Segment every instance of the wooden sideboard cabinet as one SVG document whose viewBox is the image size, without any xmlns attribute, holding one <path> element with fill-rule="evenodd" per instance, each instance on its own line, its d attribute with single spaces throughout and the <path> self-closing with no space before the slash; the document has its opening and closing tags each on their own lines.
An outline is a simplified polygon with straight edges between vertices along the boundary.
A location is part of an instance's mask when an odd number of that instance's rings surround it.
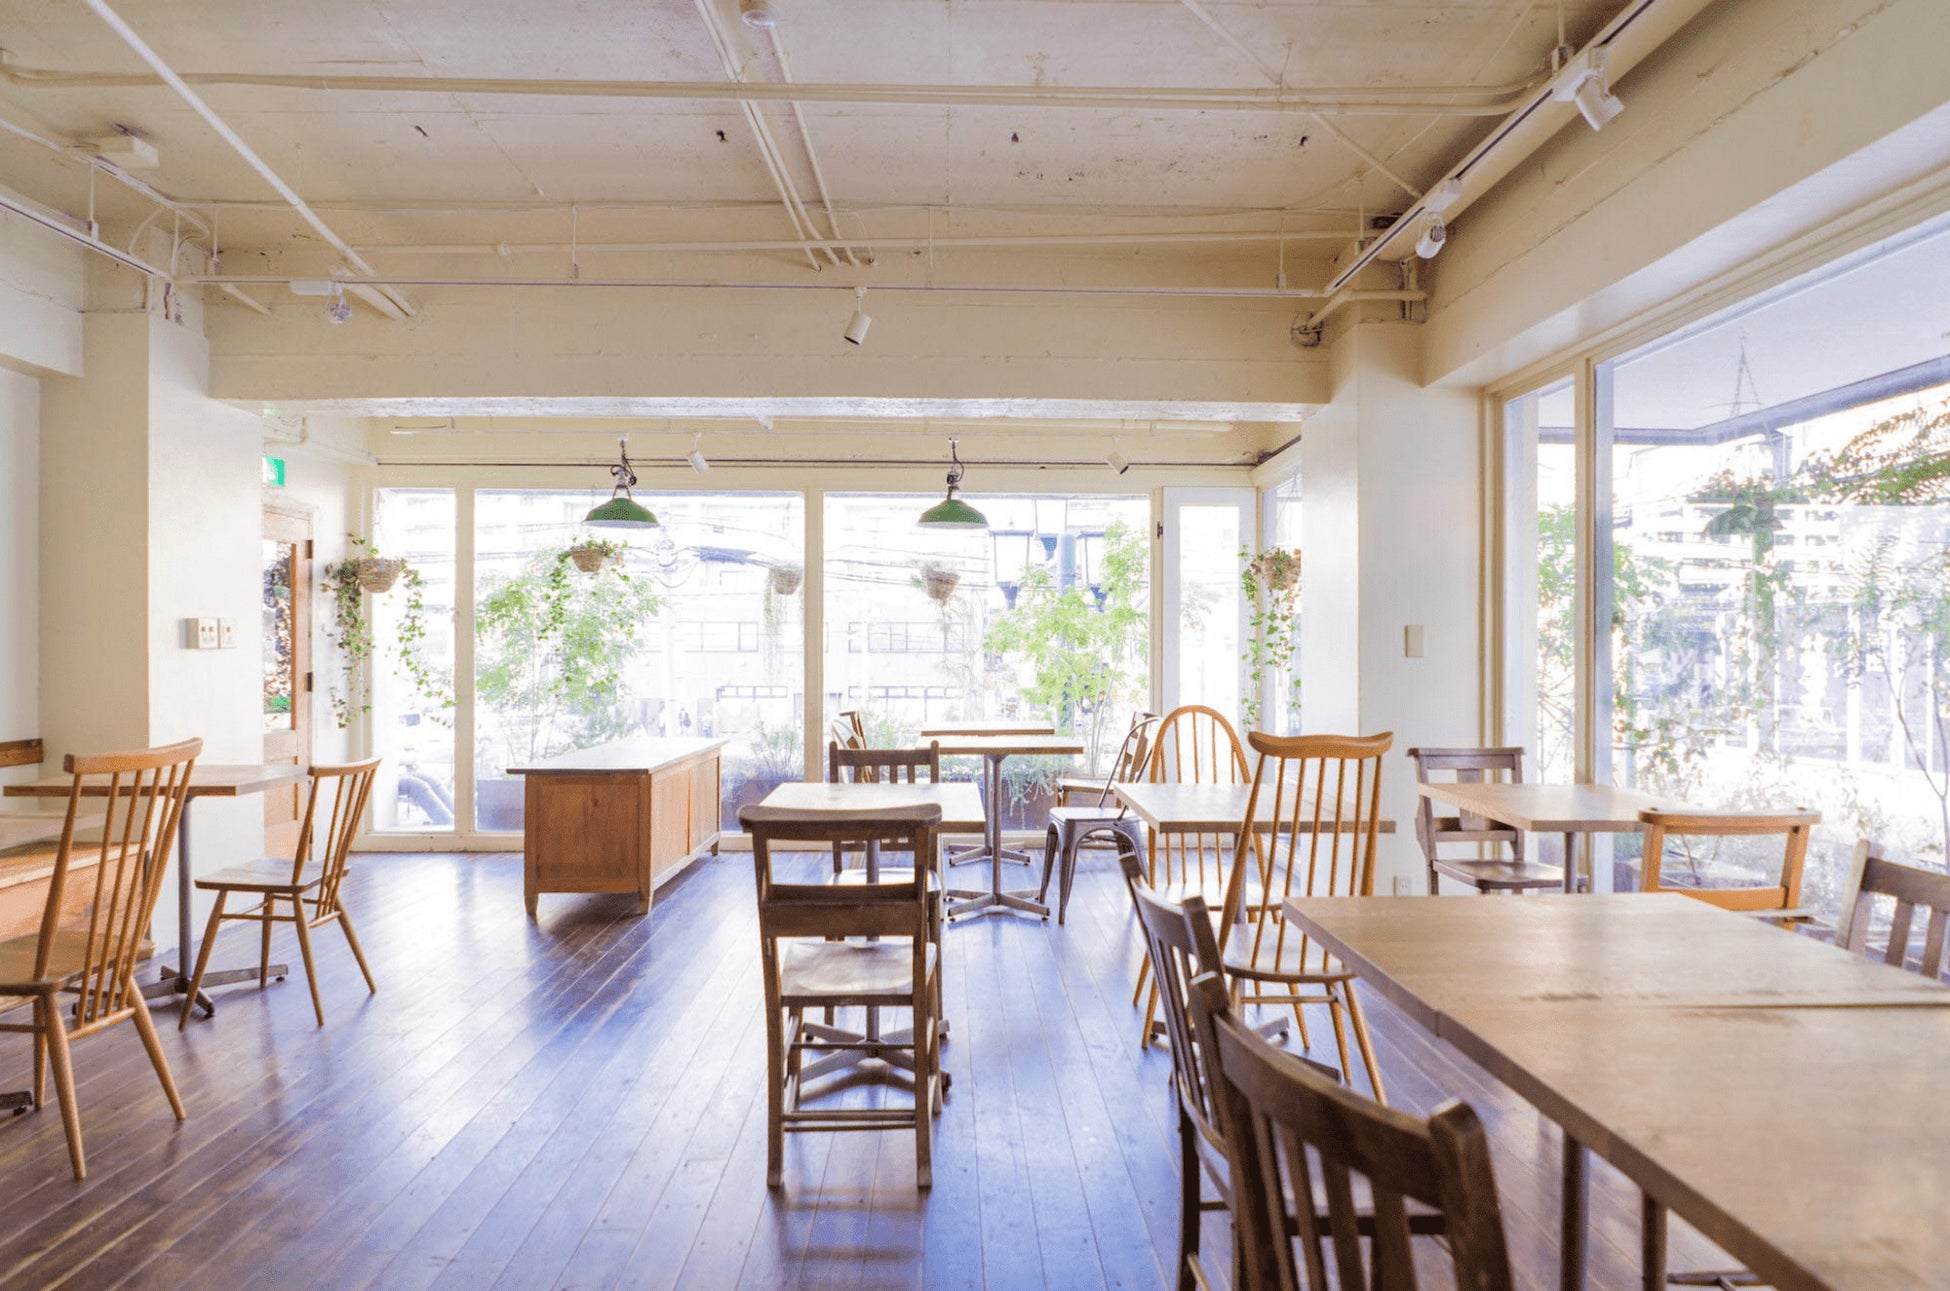
<svg viewBox="0 0 1950 1291">
<path fill-rule="evenodd" d="M 725 740 L 649 738 L 616 742 L 509 769 L 509 774 L 525 777 L 524 893 L 527 912 L 534 917 L 540 893 L 635 893 L 639 914 L 648 913 L 655 888 L 697 857 L 716 850 L 720 829 L 720 759 Z"/>
</svg>

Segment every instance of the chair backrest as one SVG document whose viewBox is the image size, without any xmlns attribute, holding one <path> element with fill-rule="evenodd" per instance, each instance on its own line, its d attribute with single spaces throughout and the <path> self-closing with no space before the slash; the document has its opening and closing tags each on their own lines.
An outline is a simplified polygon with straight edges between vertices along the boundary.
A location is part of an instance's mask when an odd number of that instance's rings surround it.
<svg viewBox="0 0 1950 1291">
<path fill-rule="evenodd" d="M 739 819 L 752 841 L 757 885 L 759 929 L 768 983 L 777 969 L 776 942 L 782 938 L 913 937 L 918 972 L 928 943 L 929 880 L 941 812 L 935 803 L 865 811 L 797 809 L 748 804 L 739 810 Z M 891 881 L 844 886 L 822 881 L 782 882 L 773 871 L 773 843 L 788 842 L 797 844 L 869 841 L 912 854 L 913 866 L 887 872 Z"/>
<path fill-rule="evenodd" d="M 1112 785 L 1138 781 L 1147 774 L 1152 732 L 1159 720 L 1156 714 L 1141 711 L 1135 716 L 1123 739 L 1097 803 L 1099 807 L 1109 805 L 1113 800 Z"/>
<path fill-rule="evenodd" d="M 829 743 L 829 781 L 836 783 L 848 778 L 857 783 L 917 783 L 919 773 L 925 770 L 928 783 L 938 782 L 940 771 L 939 745 L 936 741 L 922 747 L 903 749 L 873 749 L 845 747 L 837 742 Z"/>
<path fill-rule="evenodd" d="M 1257 966 L 1277 965 L 1309 971 L 1311 958 L 1324 970 L 1328 954 L 1297 932 L 1291 944 L 1280 902 L 1290 896 L 1372 896 L 1378 828 L 1381 762 L 1392 743 L 1392 732 L 1362 737 L 1327 735 L 1276 736 L 1254 731 L 1248 738 L 1258 755 L 1252 789 L 1241 826 L 1238 850 L 1251 853 L 1251 864 L 1235 864 L 1227 886 L 1222 926 L 1236 944 L 1234 957 Z"/>
<path fill-rule="evenodd" d="M 1809 810 L 1705 813 L 1681 811 L 1643 810 L 1638 817 L 1644 828 L 1644 854 L 1641 890 L 1647 892 L 1680 892 L 1719 907 L 1736 911 L 1792 910 L 1799 905 L 1802 876 L 1811 830 L 1821 820 L 1820 813 Z M 1743 887 L 1713 887 L 1665 883 L 1664 853 L 1670 837 L 1747 838 L 1779 837 L 1784 847 L 1778 883 Z"/>
<path fill-rule="evenodd" d="M 1184 705 L 1166 714 L 1152 732 L 1147 771 L 1151 783 L 1240 785 L 1250 781 L 1250 771 L 1235 728 L 1218 710 L 1202 705 Z M 1182 883 L 1211 891 L 1216 899 L 1224 887 L 1233 834 L 1228 830 L 1214 833 L 1176 832 L 1152 836 L 1149 849 L 1155 881 L 1162 885 Z"/>
<path fill-rule="evenodd" d="M 1221 1154 L 1225 1150 L 1209 1088 L 1203 1058 L 1198 1050 L 1189 1011 L 1188 992 L 1192 979 L 1213 967 L 1207 957 L 1217 957 L 1208 910 L 1201 896 L 1189 894 L 1182 904 L 1164 899 L 1146 880 L 1141 863 L 1130 852 L 1120 851 L 1119 859 L 1135 907 L 1157 989 L 1172 1058 L 1175 1090 L 1185 1113 L 1205 1142 Z M 1201 927 L 1205 932 L 1203 948 L 1196 934 Z"/>
<path fill-rule="evenodd" d="M 1877 896 L 1893 897 L 1894 907 L 1883 962 L 1906 968 L 1914 918 L 1919 907 L 1928 913 L 1918 972 L 1933 979 L 1942 977 L 1946 946 L 1946 932 L 1950 930 L 1950 874 L 1908 866 L 1879 857 L 1871 841 L 1863 840 L 1858 843 L 1837 929 L 1837 943 L 1856 954 L 1866 950 Z"/>
<path fill-rule="evenodd" d="M 1432 772 L 1450 776 L 1454 783 L 1482 783 L 1500 778 L 1503 783 L 1522 783 L 1522 747 L 1436 748 L 1415 747 L 1405 751 L 1414 766 L 1417 784 L 1438 782 Z M 1462 809 L 1453 816 L 1436 816 L 1432 799 L 1417 796 L 1416 837 L 1426 860 L 1433 866 L 1441 843 L 1510 845 L 1514 859 L 1522 861 L 1524 833 Z"/>
<path fill-rule="evenodd" d="M 79 1034 L 129 1012 L 135 963 L 171 859 L 186 792 L 203 741 L 195 739 L 140 751 L 67 756 L 63 767 L 72 777 L 67 811 L 38 938 L 34 975 L 44 978 L 57 961 L 65 968 L 79 964 L 69 983 L 78 990 L 72 1029 Z M 80 847 L 96 851 L 84 939 L 80 928 L 61 929 L 64 893 L 71 862 Z M 98 793 L 106 805 L 99 843 L 78 843 L 74 836 L 83 798 Z"/>
<path fill-rule="evenodd" d="M 1509 1291 L 1513 1283 L 1486 1131 L 1468 1104 L 1450 1101 L 1425 1121 L 1345 1089 L 1298 1057 L 1265 1041 L 1225 1010 L 1226 991 L 1218 974 L 1203 974 L 1190 985 L 1195 1024 L 1211 1036 L 1214 1100 L 1220 1113 L 1231 1169 L 1234 1221 L 1241 1245 L 1243 1282 L 1247 1291 L 1299 1291 L 1303 1287 L 1415 1289 L 1418 1283 L 1406 1203 L 1412 1200 L 1441 1212 L 1456 1285 L 1478 1291 Z M 1354 1177 L 1366 1180 L 1372 1204 L 1372 1238 L 1363 1242 L 1364 1217 L 1355 1205 Z M 1320 1194 L 1327 1198 L 1324 1214 L 1313 1203 Z M 1331 1258 L 1338 1278 L 1331 1283 L 1326 1269 Z"/>
<path fill-rule="evenodd" d="M 339 909 L 339 890 L 353 843 L 365 813 L 373 781 L 383 758 L 378 757 L 342 765 L 314 765 L 309 772 L 311 784 L 294 856 L 293 883 L 299 882 L 314 853 L 320 864 L 320 880 L 314 892 L 317 916 L 325 916 Z M 329 807 L 323 812 L 321 829 L 321 801 L 329 797 Z"/>
<path fill-rule="evenodd" d="M 837 716 L 837 721 L 845 724 L 854 739 L 853 747 L 867 747 L 868 741 L 863 716 L 860 710 L 841 710 Z"/>
</svg>

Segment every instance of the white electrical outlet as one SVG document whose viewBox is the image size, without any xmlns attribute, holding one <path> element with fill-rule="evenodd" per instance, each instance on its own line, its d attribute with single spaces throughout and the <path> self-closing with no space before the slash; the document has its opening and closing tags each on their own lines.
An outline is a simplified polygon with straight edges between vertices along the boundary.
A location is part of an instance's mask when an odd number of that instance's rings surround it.
<svg viewBox="0 0 1950 1291">
<path fill-rule="evenodd" d="M 1391 885 L 1392 896 L 1412 895 L 1409 886 L 1409 881 L 1405 876 L 1392 876 Z"/>
<path fill-rule="evenodd" d="M 218 648 L 225 649 L 232 649 L 237 647 L 238 643 L 236 625 L 233 620 L 225 619 L 218 619 Z"/>
<path fill-rule="evenodd" d="M 1404 626 L 1404 658 L 1418 659 L 1424 657 L 1425 641 L 1425 631 L 1423 625 L 1416 624 Z"/>
</svg>

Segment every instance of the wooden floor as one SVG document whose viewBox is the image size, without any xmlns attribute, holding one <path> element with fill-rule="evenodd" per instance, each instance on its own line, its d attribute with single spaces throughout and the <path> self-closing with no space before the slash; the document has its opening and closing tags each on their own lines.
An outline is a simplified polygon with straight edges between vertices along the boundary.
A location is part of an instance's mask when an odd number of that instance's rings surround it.
<svg viewBox="0 0 1950 1291">
<path fill-rule="evenodd" d="M 649 918 L 630 917 L 627 898 L 544 897 L 539 925 L 523 917 L 518 856 L 360 856 L 346 890 L 382 990 L 369 998 L 337 933 L 319 939 L 328 1028 L 315 1029 L 302 982 L 226 988 L 216 1017 L 177 1033 L 173 1007 L 158 1015 L 190 1120 L 174 1124 L 131 1027 L 76 1044 L 90 1179 L 73 1182 L 54 1110 L 0 1122 L 0 1288 L 463 1288 L 779 1286 L 1065 1288 L 1166 1286 L 1175 1248 L 1176 1164 L 1166 1055 L 1140 1052 L 1130 995 L 1139 951 L 1130 907 L 1106 853 L 1087 853 L 1067 927 L 997 916 L 948 930 L 947 982 L 953 1091 L 939 1120 L 932 1193 L 914 1190 L 911 1137 L 891 1133 L 789 1137 L 785 1189 L 764 1188 L 762 1048 L 750 861 L 740 853 L 701 863 L 661 892 Z M 1520 1286 L 1555 1287 L 1558 1136 L 1535 1112 L 1368 994 L 1393 1101 L 1419 1111 L 1460 1094 L 1489 1121 Z M 1593 1286 L 1636 1286 L 1636 1192 L 1602 1164 L 1594 1172 Z M 30 1061 L 24 1038 L 0 1037 L 0 1088 L 25 1086 Z M 232 931 L 217 950 L 219 964 L 250 958 L 252 934 Z M 1691 1234 L 1675 1234 L 1675 1267 L 1711 1261 Z M 1207 1221 L 1210 1249 L 1224 1249 L 1223 1218 Z"/>
</svg>

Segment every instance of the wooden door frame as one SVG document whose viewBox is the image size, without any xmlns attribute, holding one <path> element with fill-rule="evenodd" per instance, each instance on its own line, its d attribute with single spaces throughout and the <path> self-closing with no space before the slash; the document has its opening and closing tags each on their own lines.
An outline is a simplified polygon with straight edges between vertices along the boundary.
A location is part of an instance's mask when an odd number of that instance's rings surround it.
<svg viewBox="0 0 1950 1291">
<path fill-rule="evenodd" d="M 298 765 L 309 766 L 314 754 L 313 674 L 315 670 L 312 607 L 315 589 L 309 585 L 314 575 L 316 508 L 280 498 L 265 497 L 262 504 L 261 539 L 302 543 L 297 557 L 299 568 L 292 587 L 294 660 L 293 693 L 293 729 L 297 742 Z M 288 529 L 285 534 L 274 533 L 280 522 Z M 267 817 L 273 806 L 272 795 L 267 795 Z"/>
</svg>

